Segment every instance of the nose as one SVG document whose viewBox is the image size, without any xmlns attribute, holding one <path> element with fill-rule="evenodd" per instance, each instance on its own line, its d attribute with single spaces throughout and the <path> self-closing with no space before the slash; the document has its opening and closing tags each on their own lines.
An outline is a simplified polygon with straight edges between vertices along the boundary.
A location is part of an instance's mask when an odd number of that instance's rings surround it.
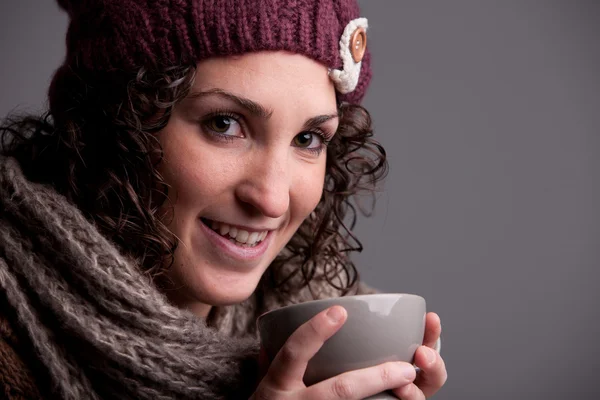
<svg viewBox="0 0 600 400">
<path fill-rule="evenodd" d="M 250 206 L 263 215 L 270 218 L 278 218 L 283 216 L 288 211 L 290 203 L 291 177 L 289 171 L 287 155 L 285 151 L 276 152 L 258 152 L 246 166 L 246 170 L 243 175 L 245 177 L 235 190 L 237 198 L 245 204 Z"/>
</svg>

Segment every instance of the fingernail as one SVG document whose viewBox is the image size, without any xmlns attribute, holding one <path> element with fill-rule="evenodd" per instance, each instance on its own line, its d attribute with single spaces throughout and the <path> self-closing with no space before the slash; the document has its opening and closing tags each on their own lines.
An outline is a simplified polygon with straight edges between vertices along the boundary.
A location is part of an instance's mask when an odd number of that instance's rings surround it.
<svg viewBox="0 0 600 400">
<path fill-rule="evenodd" d="M 402 371 L 403 376 L 410 381 L 414 380 L 416 376 L 416 372 L 414 367 L 412 365 L 408 365 L 404 362 L 400 362 L 399 365 L 401 365 Z"/>
<path fill-rule="evenodd" d="M 330 320 L 331 322 L 336 323 L 340 321 L 344 316 L 344 312 L 341 307 L 333 307 L 327 312 L 327 316 Z"/>
<path fill-rule="evenodd" d="M 424 347 L 425 351 L 425 356 L 428 364 L 430 364 L 434 362 L 436 358 L 436 355 L 434 350 L 428 347 Z"/>
</svg>

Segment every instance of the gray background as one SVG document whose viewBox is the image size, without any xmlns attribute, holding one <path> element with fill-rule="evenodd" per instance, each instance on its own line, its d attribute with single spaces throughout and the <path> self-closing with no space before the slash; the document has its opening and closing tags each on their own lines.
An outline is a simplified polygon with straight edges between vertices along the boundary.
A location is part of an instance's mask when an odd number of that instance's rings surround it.
<svg viewBox="0 0 600 400">
<path fill-rule="evenodd" d="M 599 197 L 600 59 L 600 1 L 517 0 L 387 1 L 362 1 L 363 14 L 370 19 L 369 45 L 374 55 L 374 79 L 365 103 L 374 118 L 377 136 L 389 152 L 390 172 L 373 218 L 359 220 L 358 233 L 366 248 L 356 259 L 364 280 L 382 290 L 417 293 L 426 297 L 429 309 L 439 313 L 443 323 L 443 352 L 450 378 L 436 399 L 600 399 L 600 388 L 595 379 L 600 369 L 598 290 L 600 251 Z M 0 88 L 0 116 L 12 110 L 40 110 L 51 74 L 62 60 L 67 20 L 52 1 L 2 0 L 0 7 Z"/>
</svg>

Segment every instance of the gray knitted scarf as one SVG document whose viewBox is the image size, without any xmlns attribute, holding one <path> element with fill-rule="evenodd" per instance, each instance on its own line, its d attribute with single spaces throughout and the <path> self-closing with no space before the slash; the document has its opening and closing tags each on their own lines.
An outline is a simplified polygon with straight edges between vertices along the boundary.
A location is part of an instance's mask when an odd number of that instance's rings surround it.
<svg viewBox="0 0 600 400">
<path fill-rule="evenodd" d="M 255 318 L 261 313 L 291 302 L 300 302 L 314 298 L 306 291 L 300 291 L 295 298 L 283 300 L 273 293 L 256 294 L 241 305 L 216 308 L 214 326 L 188 312 L 171 306 L 166 299 L 132 262 L 120 254 L 79 211 L 51 188 L 27 181 L 16 160 L 0 156 L 0 285 L 42 364 L 47 369 L 57 395 L 65 399 L 248 399 L 256 382 L 258 345 L 255 328 Z M 332 297 L 340 294 L 329 285 L 323 285 L 312 292 L 317 298 Z"/>
</svg>

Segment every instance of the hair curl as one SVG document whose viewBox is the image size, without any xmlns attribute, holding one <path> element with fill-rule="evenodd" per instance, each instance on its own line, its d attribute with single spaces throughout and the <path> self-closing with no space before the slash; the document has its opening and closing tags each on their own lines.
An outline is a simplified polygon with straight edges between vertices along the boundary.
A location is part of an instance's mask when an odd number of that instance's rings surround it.
<svg viewBox="0 0 600 400">
<path fill-rule="evenodd" d="M 62 66 L 56 73 L 49 91 L 50 107 L 43 115 L 8 116 L 0 128 L 0 148 L 3 154 L 17 158 L 29 179 L 51 185 L 79 208 L 119 249 L 132 258 L 154 279 L 172 265 L 177 240 L 164 223 L 161 211 L 168 197 L 168 186 L 156 169 L 164 155 L 155 134 L 166 126 L 174 106 L 187 96 L 193 84 L 196 70 L 195 66 L 168 67 L 156 72 L 142 68 L 135 75 L 122 72 L 104 73 L 76 70 L 69 66 Z M 356 209 L 351 200 L 359 191 L 373 194 L 377 184 L 387 173 L 386 151 L 372 137 L 371 116 L 362 106 L 339 103 L 340 119 L 338 131 L 327 147 L 326 179 L 322 197 L 314 213 L 300 227 L 281 254 L 273 261 L 264 278 L 280 289 L 295 274 L 302 273 L 302 285 L 308 285 L 315 276 L 317 259 L 327 266 L 325 277 L 330 284 L 346 293 L 357 286 L 358 273 L 347 253 L 362 250 L 362 245 L 351 232 L 356 219 Z M 277 273 L 281 266 L 293 260 L 303 266 L 284 278 Z M 346 283 L 340 286 L 331 279 L 345 276 Z"/>
</svg>

